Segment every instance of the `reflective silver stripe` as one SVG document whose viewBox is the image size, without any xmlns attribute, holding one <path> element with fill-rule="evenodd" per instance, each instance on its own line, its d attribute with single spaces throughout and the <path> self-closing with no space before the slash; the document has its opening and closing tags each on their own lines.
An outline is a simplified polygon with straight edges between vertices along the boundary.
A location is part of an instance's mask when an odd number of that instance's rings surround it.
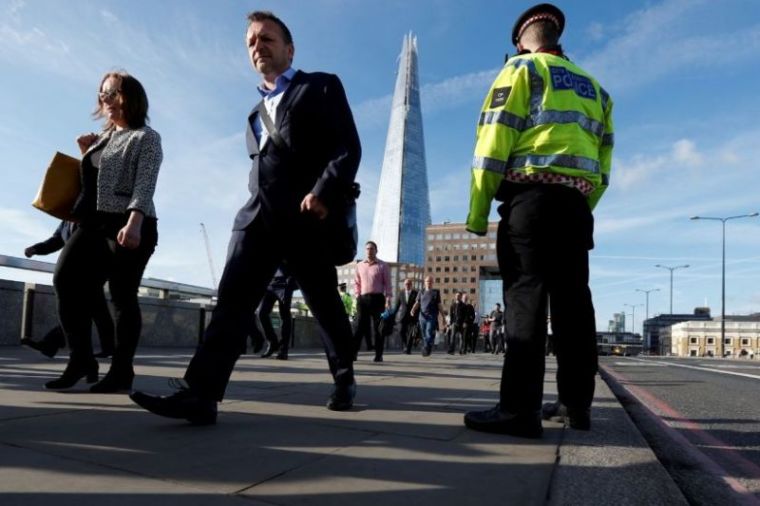
<svg viewBox="0 0 760 506">
<path fill-rule="evenodd" d="M 605 146 L 614 146 L 614 133 L 610 133 L 608 134 L 604 134 L 602 138 L 602 145 Z"/>
<path fill-rule="evenodd" d="M 474 169 L 481 169 L 486 170 L 497 173 L 502 175 L 506 173 L 506 162 L 492 158 L 484 157 L 478 157 L 474 157 L 472 165 Z"/>
<path fill-rule="evenodd" d="M 483 113 L 482 112 L 479 124 L 482 125 L 499 123 L 515 129 L 519 131 L 525 130 L 526 126 L 526 120 L 512 113 L 505 111 L 487 111 Z"/>
<path fill-rule="evenodd" d="M 566 124 L 575 123 L 585 130 L 598 137 L 602 137 L 604 130 L 604 125 L 600 122 L 588 117 L 582 113 L 577 111 L 567 111 L 545 110 L 531 117 L 528 123 L 528 127 L 547 124 Z"/>
<path fill-rule="evenodd" d="M 600 173 L 599 161 L 585 157 L 566 155 L 530 155 L 525 156 L 510 157 L 506 164 L 507 169 L 512 170 L 524 168 L 530 166 L 550 166 L 550 165 L 581 170 L 594 173 Z"/>
<path fill-rule="evenodd" d="M 603 135 L 604 127 L 602 123 L 592 119 L 577 111 L 550 111 L 544 110 L 526 120 L 514 114 L 504 111 L 487 111 L 482 113 L 479 123 L 481 125 L 500 123 L 521 132 L 525 130 L 539 125 L 554 124 L 568 124 L 575 123 L 595 136 L 600 137 Z"/>
<path fill-rule="evenodd" d="M 513 66 L 517 69 L 524 66 L 528 68 L 530 80 L 531 93 L 530 96 L 530 115 L 533 116 L 537 115 L 541 108 L 541 104 L 544 91 L 544 82 L 542 77 L 537 70 L 535 64 L 532 60 L 518 59 L 508 61 L 508 66 Z"/>
</svg>

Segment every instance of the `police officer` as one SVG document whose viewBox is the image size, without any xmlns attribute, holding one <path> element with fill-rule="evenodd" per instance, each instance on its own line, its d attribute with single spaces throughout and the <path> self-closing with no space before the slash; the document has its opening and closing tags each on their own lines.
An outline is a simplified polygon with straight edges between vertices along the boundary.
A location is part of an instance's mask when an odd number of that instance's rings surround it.
<svg viewBox="0 0 760 506">
<path fill-rule="evenodd" d="M 491 203 L 495 199 L 502 202 L 498 209 L 501 218 L 497 234 L 497 256 L 504 283 L 506 337 L 508 345 L 502 372 L 499 403 L 491 410 L 467 412 L 464 422 L 471 429 L 537 438 L 542 434 L 541 418 L 562 421 L 577 429 L 588 429 L 597 368 L 595 317 L 588 282 L 588 252 L 593 246 L 593 209 L 608 185 L 612 148 L 612 100 L 592 76 L 568 60 L 558 42 L 566 23 L 563 13 L 553 4 L 539 4 L 522 13 L 513 27 L 512 40 L 520 53 L 506 62 L 486 97 L 478 123 L 467 230 L 484 236 L 486 232 Z M 557 378 L 559 402 L 542 406 L 547 304 L 551 304 L 552 328 L 557 344 Z"/>
</svg>

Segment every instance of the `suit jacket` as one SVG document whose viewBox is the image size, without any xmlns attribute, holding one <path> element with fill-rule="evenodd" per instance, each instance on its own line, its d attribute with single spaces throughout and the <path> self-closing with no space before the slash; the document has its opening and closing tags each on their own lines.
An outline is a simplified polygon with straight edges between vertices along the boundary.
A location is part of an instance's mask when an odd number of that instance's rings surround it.
<svg viewBox="0 0 760 506">
<path fill-rule="evenodd" d="M 324 73 L 305 73 L 299 70 L 293 77 L 278 106 L 274 124 L 287 145 L 284 149 L 276 146 L 271 137 L 260 150 L 251 126 L 258 115 L 258 106 L 254 108 L 248 119 L 246 138 L 247 146 L 252 165 L 249 177 L 250 198 L 236 216 L 233 230 L 244 230 L 257 216 L 262 215 L 267 222 L 280 226 L 291 227 L 306 224 L 305 217 L 300 212 L 300 203 L 308 193 L 314 193 L 327 207 L 329 212 L 340 195 L 352 184 L 359 165 L 361 150 L 359 138 L 342 84 L 337 76 Z"/>
<path fill-rule="evenodd" d="M 412 308 L 416 302 L 418 293 L 416 289 L 410 291 L 408 302 L 406 299 L 406 293 L 404 289 L 397 294 L 393 307 L 396 317 L 396 322 L 411 321 L 415 319 L 410 313 Z"/>
</svg>

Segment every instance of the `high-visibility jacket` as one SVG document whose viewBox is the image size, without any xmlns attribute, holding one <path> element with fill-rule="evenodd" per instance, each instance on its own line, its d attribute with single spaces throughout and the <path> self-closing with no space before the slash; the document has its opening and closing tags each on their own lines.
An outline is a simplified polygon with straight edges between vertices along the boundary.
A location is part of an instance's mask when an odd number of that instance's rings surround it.
<svg viewBox="0 0 760 506">
<path fill-rule="evenodd" d="M 518 171 L 528 175 L 547 173 L 582 178 L 590 183 L 593 189 L 586 199 L 592 210 L 609 184 L 613 141 L 612 100 L 593 77 L 563 57 L 547 53 L 531 53 L 510 58 L 494 82 L 484 102 L 477 129 L 477 136 L 472 169 L 470 206 L 466 229 L 478 234 L 486 234 L 491 204 L 507 171 Z"/>
</svg>

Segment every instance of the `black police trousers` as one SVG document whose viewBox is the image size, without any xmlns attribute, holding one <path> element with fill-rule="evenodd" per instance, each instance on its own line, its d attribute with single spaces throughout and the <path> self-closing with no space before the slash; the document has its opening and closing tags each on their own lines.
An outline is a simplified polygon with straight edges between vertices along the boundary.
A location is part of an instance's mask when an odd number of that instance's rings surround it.
<svg viewBox="0 0 760 506">
<path fill-rule="evenodd" d="M 594 308 L 588 283 L 589 279 L 588 251 L 593 248 L 593 218 L 585 197 L 577 189 L 557 184 L 514 184 L 504 182 L 496 198 L 504 202 L 498 209 L 501 218 L 497 234 L 497 257 L 504 284 L 506 351 L 500 388 L 501 410 L 518 414 L 538 413 L 542 404 L 548 309 L 551 313 L 552 332 L 556 343 L 558 392 L 560 401 L 571 408 L 588 408 L 592 402 L 598 365 Z"/>
</svg>

